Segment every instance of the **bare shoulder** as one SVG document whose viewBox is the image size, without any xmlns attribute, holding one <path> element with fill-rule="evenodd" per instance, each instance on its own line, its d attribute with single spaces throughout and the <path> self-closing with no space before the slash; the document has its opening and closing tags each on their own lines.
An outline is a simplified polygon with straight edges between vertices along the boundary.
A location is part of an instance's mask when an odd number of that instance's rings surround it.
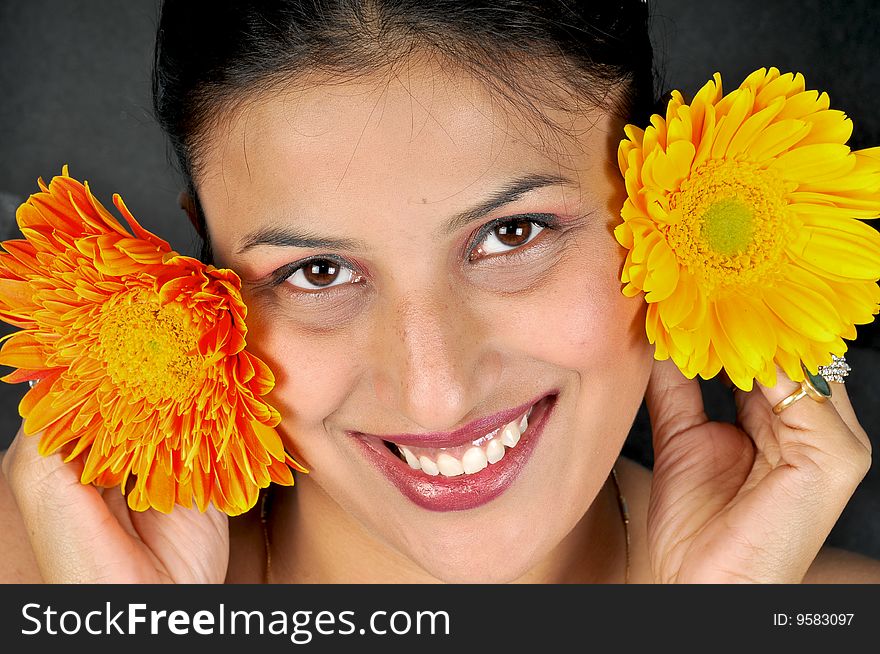
<svg viewBox="0 0 880 654">
<path fill-rule="evenodd" d="M 7 483 L 5 476 L 0 469 L 0 552 L 2 552 L 2 563 L 0 563 L 0 583 L 43 583 L 27 534 L 26 529 L 11 491 Z M 0 463 L 6 453 L 4 449 L 0 454 Z"/>
<path fill-rule="evenodd" d="M 826 584 L 831 583 L 843 583 L 847 584 L 858 583 L 875 584 L 880 583 L 880 561 L 859 553 L 832 546 L 823 546 L 804 578 L 802 583 Z"/>
</svg>

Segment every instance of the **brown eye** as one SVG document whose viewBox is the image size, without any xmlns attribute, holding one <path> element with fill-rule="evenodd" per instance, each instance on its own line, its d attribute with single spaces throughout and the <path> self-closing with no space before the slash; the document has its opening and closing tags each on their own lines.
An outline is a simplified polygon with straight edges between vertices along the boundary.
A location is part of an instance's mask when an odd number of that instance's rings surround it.
<svg viewBox="0 0 880 654">
<path fill-rule="evenodd" d="M 318 286 L 328 286 L 335 280 L 338 275 L 339 269 L 337 264 L 333 262 L 322 260 L 315 260 L 315 261 L 303 267 L 303 274 L 305 279 L 311 284 Z"/>
<path fill-rule="evenodd" d="M 522 218 L 514 218 L 495 225 L 490 229 L 482 241 L 476 248 L 478 254 L 487 255 L 507 252 L 520 247 L 531 241 L 547 227 L 538 221 Z"/>
<path fill-rule="evenodd" d="M 286 280 L 290 284 L 298 288 L 309 290 L 316 290 L 358 281 L 359 277 L 355 271 L 334 261 L 326 259 L 313 259 L 306 262 L 296 269 Z"/>
<path fill-rule="evenodd" d="M 495 228 L 494 232 L 501 243 L 510 247 L 517 247 L 527 243 L 532 231 L 532 225 L 531 221 L 521 220 L 503 224 Z"/>
</svg>

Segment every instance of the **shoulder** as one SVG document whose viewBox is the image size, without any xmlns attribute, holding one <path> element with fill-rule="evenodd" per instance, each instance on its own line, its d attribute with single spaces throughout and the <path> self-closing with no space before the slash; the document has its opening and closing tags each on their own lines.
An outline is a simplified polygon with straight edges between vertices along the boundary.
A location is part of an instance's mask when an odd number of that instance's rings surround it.
<svg viewBox="0 0 880 654">
<path fill-rule="evenodd" d="M 617 461 L 616 466 L 623 494 L 626 500 L 630 515 L 631 538 L 633 550 L 632 571 L 632 583 L 650 583 L 651 575 L 647 546 L 647 514 L 652 482 L 652 471 L 637 461 L 621 456 Z M 816 558 L 805 575 L 802 583 L 826 584 L 833 583 L 880 583 L 880 561 L 858 553 L 827 545 L 821 548 Z"/>
<path fill-rule="evenodd" d="M 831 546 L 824 546 L 819 553 L 803 579 L 802 583 L 824 584 L 831 583 L 842 583 L 846 584 L 861 583 L 880 584 L 880 561 L 858 553 Z"/>
<path fill-rule="evenodd" d="M 26 529 L 11 491 L 4 475 L 0 469 L 0 552 L 2 552 L 2 563 L 0 563 L 0 583 L 43 583 Z M 6 453 L 4 449 L 0 454 L 0 463 Z"/>
</svg>

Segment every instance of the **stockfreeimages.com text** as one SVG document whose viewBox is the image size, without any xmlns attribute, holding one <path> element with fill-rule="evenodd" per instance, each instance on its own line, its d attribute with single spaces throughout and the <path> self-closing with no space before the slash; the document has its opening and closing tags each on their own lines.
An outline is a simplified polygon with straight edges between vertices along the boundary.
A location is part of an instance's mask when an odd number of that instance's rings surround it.
<svg viewBox="0 0 880 654">
<path fill-rule="evenodd" d="M 450 634 L 450 619 L 447 611 L 392 611 L 376 610 L 359 626 L 355 611 L 328 611 L 300 610 L 292 612 L 277 610 L 231 610 L 221 603 L 213 610 L 188 611 L 184 610 L 151 610 L 145 603 L 132 603 L 116 609 L 107 601 L 103 608 L 86 611 L 71 609 L 60 610 L 50 605 L 45 606 L 35 603 L 25 604 L 22 608 L 23 625 L 21 631 L 22 635 L 71 635 L 85 633 L 96 636 L 107 635 L 167 634 L 180 635 L 225 635 L 244 634 L 288 636 L 293 644 L 307 644 L 317 635 L 396 635 L 415 634 L 428 636 Z"/>
</svg>

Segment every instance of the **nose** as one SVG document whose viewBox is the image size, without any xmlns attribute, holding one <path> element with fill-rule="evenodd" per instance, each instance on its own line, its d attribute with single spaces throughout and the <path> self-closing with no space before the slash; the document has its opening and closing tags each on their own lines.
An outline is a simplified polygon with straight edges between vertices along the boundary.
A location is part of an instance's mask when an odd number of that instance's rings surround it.
<svg viewBox="0 0 880 654">
<path fill-rule="evenodd" d="M 462 292 L 451 283 L 432 285 L 431 290 L 401 293 L 386 301 L 378 322 L 377 355 L 374 360 L 374 388 L 381 401 L 425 431 L 448 431 L 460 425 L 469 412 L 491 398 L 501 371 L 501 354 L 492 349 L 493 340 L 484 319 L 468 303 Z"/>
</svg>

